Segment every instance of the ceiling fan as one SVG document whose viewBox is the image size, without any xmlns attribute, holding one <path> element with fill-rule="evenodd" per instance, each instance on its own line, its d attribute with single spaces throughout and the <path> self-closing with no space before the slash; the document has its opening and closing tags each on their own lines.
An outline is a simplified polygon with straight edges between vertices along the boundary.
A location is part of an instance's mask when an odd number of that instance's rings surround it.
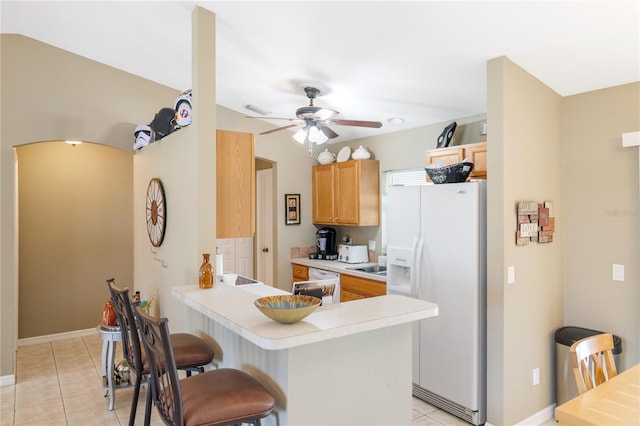
<svg viewBox="0 0 640 426">
<path fill-rule="evenodd" d="M 295 123 L 273 129 L 260 133 L 262 135 L 273 133 L 282 130 L 298 126 L 304 126 L 292 137 L 302 144 L 307 140 L 311 143 L 322 144 L 328 140 L 340 136 L 326 125 L 338 125 L 377 128 L 382 126 L 382 122 L 339 119 L 334 118 L 339 112 L 331 109 L 314 106 L 314 99 L 320 94 L 320 90 L 314 87 L 306 86 L 304 90 L 310 102 L 308 106 L 302 107 L 296 110 L 296 118 L 283 118 L 267 117 L 271 119 L 295 121 Z M 268 118 L 266 117 L 253 117 L 247 116 L 247 118 Z"/>
</svg>

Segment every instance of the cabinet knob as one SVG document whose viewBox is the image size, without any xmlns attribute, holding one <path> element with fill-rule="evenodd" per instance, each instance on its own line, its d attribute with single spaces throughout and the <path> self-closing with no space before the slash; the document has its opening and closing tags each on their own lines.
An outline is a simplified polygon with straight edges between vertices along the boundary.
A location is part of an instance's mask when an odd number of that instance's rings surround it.
<svg viewBox="0 0 640 426">
<path fill-rule="evenodd" d="M 270 250 L 268 248 L 264 248 L 263 247 L 262 252 L 266 253 Z"/>
</svg>

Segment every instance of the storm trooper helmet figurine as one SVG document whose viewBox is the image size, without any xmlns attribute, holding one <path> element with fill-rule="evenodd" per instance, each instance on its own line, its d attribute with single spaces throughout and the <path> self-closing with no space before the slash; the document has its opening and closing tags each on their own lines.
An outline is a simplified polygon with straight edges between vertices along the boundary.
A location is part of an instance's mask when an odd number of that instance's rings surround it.
<svg viewBox="0 0 640 426">
<path fill-rule="evenodd" d="M 135 139 L 133 147 L 135 151 L 147 146 L 155 141 L 155 133 L 150 126 L 145 124 L 141 124 L 136 127 L 134 131 L 134 135 Z"/>
</svg>

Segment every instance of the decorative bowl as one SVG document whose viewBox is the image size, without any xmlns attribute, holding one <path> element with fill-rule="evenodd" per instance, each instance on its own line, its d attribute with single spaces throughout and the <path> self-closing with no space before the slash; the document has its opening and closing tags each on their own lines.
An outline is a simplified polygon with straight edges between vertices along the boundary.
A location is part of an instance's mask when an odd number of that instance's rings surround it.
<svg viewBox="0 0 640 426">
<path fill-rule="evenodd" d="M 263 297 L 255 300 L 254 304 L 264 315 L 280 323 L 287 324 L 298 322 L 313 312 L 321 303 L 320 299 L 312 296 L 300 295 L 279 295 Z"/>
<path fill-rule="evenodd" d="M 473 169 L 474 164 L 470 162 L 460 162 L 444 167 L 434 168 L 426 167 L 425 169 L 434 184 L 451 183 L 458 183 L 466 181 L 467 178 Z"/>
</svg>

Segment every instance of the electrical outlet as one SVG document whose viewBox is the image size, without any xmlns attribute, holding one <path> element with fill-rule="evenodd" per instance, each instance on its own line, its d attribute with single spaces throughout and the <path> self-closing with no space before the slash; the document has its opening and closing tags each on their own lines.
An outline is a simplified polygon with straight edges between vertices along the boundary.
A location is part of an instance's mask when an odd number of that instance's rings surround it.
<svg viewBox="0 0 640 426">
<path fill-rule="evenodd" d="M 613 264 L 612 269 L 612 279 L 615 281 L 619 281 L 623 282 L 624 280 L 624 265 L 620 264 Z"/>
<path fill-rule="evenodd" d="M 508 280 L 508 284 L 514 284 L 515 282 L 515 267 L 513 266 L 509 266 L 507 269 Z"/>
<path fill-rule="evenodd" d="M 540 381 L 539 368 L 534 368 L 533 371 L 533 385 L 539 385 Z"/>
<path fill-rule="evenodd" d="M 374 240 L 369 240 L 368 245 L 369 250 L 370 250 L 374 251 L 376 248 L 376 241 Z"/>
</svg>

